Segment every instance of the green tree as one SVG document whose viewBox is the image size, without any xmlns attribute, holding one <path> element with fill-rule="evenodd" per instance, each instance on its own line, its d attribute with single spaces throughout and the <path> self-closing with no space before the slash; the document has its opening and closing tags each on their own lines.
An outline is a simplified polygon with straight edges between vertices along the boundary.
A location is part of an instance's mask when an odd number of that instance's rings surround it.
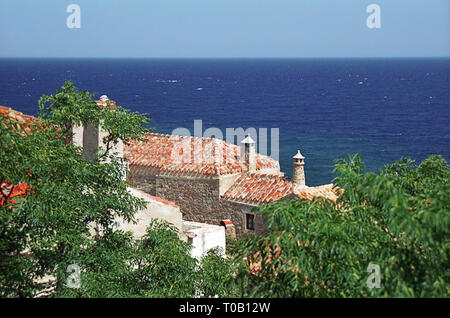
<svg viewBox="0 0 450 318">
<path fill-rule="evenodd" d="M 5 115 L 0 117 L 0 177 L 2 188 L 3 203 L 0 208 L 0 296 L 32 296 L 44 286 L 38 281 L 47 275 L 56 275 L 58 265 L 76 263 L 83 248 L 91 244 L 92 237 L 88 226 L 94 222 L 108 234 L 111 230 L 114 218 L 119 216 L 132 222 L 134 211 L 144 206 L 143 202 L 130 195 L 122 178 L 123 166 L 119 159 L 104 163 L 99 156 L 89 162 L 79 155 L 81 150 L 67 142 L 71 137 L 69 127 L 74 124 L 98 124 L 102 119 L 106 124 L 116 111 L 122 113 L 122 109 L 115 110 L 99 107 L 92 99 L 92 95 L 86 91 L 78 92 L 71 82 L 66 82 L 61 89 L 50 96 L 43 96 L 40 101 L 40 117 L 38 121 L 30 121 L 22 125 Z M 125 111 L 121 117 L 121 127 L 105 125 L 110 142 L 117 142 L 118 138 L 134 138 L 146 130 L 142 127 L 147 121 L 146 116 L 135 114 L 127 116 Z M 8 197 L 13 193 L 15 188 L 24 185 L 29 193 L 11 201 Z M 65 284 L 57 275 L 57 288 Z"/>
<path fill-rule="evenodd" d="M 264 216 L 267 227 L 266 235 L 242 241 L 236 250 L 237 260 L 247 259 L 239 262 L 238 285 L 242 294 L 246 296 L 271 297 L 448 297 L 450 293 L 449 260 L 449 235 L 450 193 L 449 182 L 450 170 L 445 160 L 439 156 L 432 156 L 416 167 L 410 159 L 403 159 L 387 167 L 378 174 L 366 172 L 359 154 L 344 159 L 336 160 L 335 172 L 339 175 L 333 182 L 344 191 L 336 203 L 323 198 L 312 200 L 286 200 L 262 207 L 259 212 Z M 369 264 L 377 264 L 380 269 L 380 288 L 368 285 L 368 281 L 375 283 Z"/>
<path fill-rule="evenodd" d="M 228 277 L 229 282 L 231 266 L 220 256 L 219 251 L 212 250 L 199 261 L 189 255 L 190 245 L 180 240 L 176 228 L 167 223 L 159 221 L 153 221 L 141 241 L 134 241 L 129 233 L 125 233 L 118 231 L 112 232 L 105 236 L 97 239 L 90 247 L 83 250 L 80 261 L 84 265 L 81 274 L 81 285 L 79 289 L 64 287 L 59 289 L 53 296 L 60 297 L 188 297 L 201 296 L 205 297 L 224 296 L 228 293 L 225 283 Z M 61 275 L 67 279 L 70 273 L 62 271 Z"/>
<path fill-rule="evenodd" d="M 145 115 L 130 112 L 121 107 L 106 107 L 97 105 L 88 91 L 80 91 L 69 81 L 51 96 L 43 95 L 39 102 L 39 120 L 20 123 L 4 114 L 0 115 L 0 297 L 31 297 L 50 286 L 42 280 L 49 277 L 55 278 L 50 284 L 53 296 L 113 297 L 118 296 L 194 296 L 198 291 L 208 297 L 212 292 L 209 287 L 204 293 L 202 285 L 211 286 L 206 271 L 199 270 L 198 262 L 189 256 L 189 246 L 181 241 L 168 225 L 152 225 L 146 237 L 140 242 L 133 241 L 130 235 L 114 229 L 114 219 L 120 217 L 130 222 L 134 222 L 134 212 L 144 207 L 145 203 L 128 193 L 126 182 L 122 179 L 123 163 L 121 159 L 110 155 L 112 146 L 120 140 L 142 139 L 148 120 Z M 71 128 L 75 125 L 91 125 L 96 128 L 100 123 L 107 134 L 104 141 L 107 146 L 89 160 L 81 156 L 81 149 L 71 144 Z M 82 284 L 80 289 L 68 289 L 66 284 L 71 272 L 67 271 L 73 263 L 81 268 Z M 93 224 L 97 225 L 97 230 L 93 236 Z"/>
</svg>

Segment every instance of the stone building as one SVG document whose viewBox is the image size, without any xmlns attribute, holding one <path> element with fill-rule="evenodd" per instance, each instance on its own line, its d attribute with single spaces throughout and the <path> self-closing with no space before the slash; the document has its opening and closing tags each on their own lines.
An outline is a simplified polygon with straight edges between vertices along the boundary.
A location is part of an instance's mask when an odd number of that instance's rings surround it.
<svg viewBox="0 0 450 318">
<path fill-rule="evenodd" d="M 116 227 L 126 231 L 130 231 L 135 239 L 141 239 L 146 232 L 148 226 L 151 220 L 157 219 L 166 221 L 175 226 L 178 230 L 180 239 L 185 241 L 192 245 L 191 255 L 195 257 L 199 257 L 210 249 L 216 247 L 221 248 L 225 254 L 225 227 L 218 224 L 209 224 L 194 222 L 188 222 L 184 219 L 179 206 L 173 202 L 150 194 L 129 185 L 127 190 L 132 195 L 145 201 L 147 206 L 134 214 L 135 222 L 127 222 L 118 217 L 115 219 Z M 106 149 L 102 138 L 107 135 L 100 125 L 97 127 L 88 126 L 84 127 L 80 125 L 72 127 L 72 142 L 76 145 L 83 148 L 83 156 L 89 159 L 93 158 L 97 148 L 101 148 Z M 0 115 L 7 117 L 20 123 L 24 123 L 28 121 L 37 121 L 35 117 L 24 114 L 8 107 L 0 106 Z M 124 143 L 121 141 L 113 146 L 111 150 L 116 156 L 123 157 Z M 98 105 L 103 106 L 115 107 L 115 103 L 108 100 L 106 96 L 102 96 L 101 100 L 96 102 Z M 95 235 L 97 228 L 95 224 L 91 224 L 91 234 Z"/>
<path fill-rule="evenodd" d="M 198 245 L 200 237 L 206 238 L 205 233 L 216 227 L 217 232 L 240 236 L 262 232 L 264 228 L 264 221 L 253 210 L 259 206 L 287 198 L 311 199 L 318 196 L 336 200 L 338 195 L 331 184 L 315 187 L 307 187 L 305 180 L 305 159 L 300 151 L 293 157 L 294 163 L 293 180 L 285 178 L 278 161 L 256 152 L 256 145 L 250 136 L 242 140 L 240 147 L 218 139 L 148 133 L 145 141 L 133 140 L 115 145 L 112 150 L 115 155 L 124 158 L 129 168 L 127 180 L 136 189 L 130 188 L 132 192 L 139 196 L 143 195 L 153 208 L 147 211 L 138 211 L 142 217 L 141 224 L 147 224 L 151 218 L 161 218 L 175 224 L 187 241 Z M 95 149 L 104 147 L 103 138 L 105 133 L 100 127 L 73 127 L 73 143 L 83 148 L 83 155 L 89 159 L 93 156 Z M 97 103 L 99 106 L 115 108 L 115 103 L 103 95 Z M 12 116 L 27 116 L 4 107 L 9 110 Z M 165 202 L 165 206 L 158 207 L 157 203 Z M 225 245 L 221 240 L 217 240 L 217 245 Z M 172 211 L 169 217 L 163 210 Z"/>
<path fill-rule="evenodd" d="M 225 228 L 217 224 L 206 224 L 207 222 L 186 219 L 180 212 L 180 207 L 168 196 L 162 196 L 155 191 L 150 191 L 149 187 L 143 186 L 136 188 L 129 186 L 129 192 L 138 197 L 146 201 L 147 206 L 144 210 L 138 211 L 135 216 L 137 222 L 136 224 L 124 222 L 117 218 L 119 228 L 132 232 L 134 236 L 138 239 L 144 235 L 147 227 L 152 219 L 159 219 L 167 221 L 175 226 L 178 230 L 180 234 L 180 238 L 190 243 L 194 247 L 192 251 L 193 255 L 200 256 L 198 251 L 204 252 L 213 247 L 221 247 L 225 252 Z M 93 158 L 97 149 L 106 149 L 104 139 L 107 135 L 100 122 L 99 127 L 85 126 L 74 126 L 72 129 L 72 137 L 73 143 L 83 148 L 83 156 L 89 159 Z M 120 140 L 117 144 L 111 145 L 111 152 L 114 156 L 124 159 L 124 142 Z M 116 103 L 112 101 L 104 94 L 96 103 L 101 107 L 108 107 L 111 109 L 116 109 Z M 208 243 L 204 242 L 206 232 L 210 234 Z M 208 244 L 209 248 L 200 249 L 195 246 L 204 246 Z M 185 223 L 185 221 L 198 221 L 196 222 Z M 124 178 L 128 177 L 124 172 Z"/>
<path fill-rule="evenodd" d="M 334 200 L 338 197 L 331 184 L 312 188 L 305 185 L 304 158 L 299 152 L 294 158 L 294 180 L 286 179 L 280 169 L 279 161 L 255 152 L 255 143 L 250 136 L 241 141 L 241 147 L 213 138 L 206 138 L 149 133 L 145 137 L 147 141 L 132 141 L 124 147 L 124 156 L 129 165 L 128 180 L 136 187 L 151 194 L 179 204 L 184 220 L 226 226 L 228 234 L 231 222 L 234 227 L 233 231 L 239 236 L 263 232 L 264 224 L 262 218 L 255 214 L 254 208 L 264 204 L 271 203 L 287 197 L 305 198 L 310 199 L 317 196 L 321 196 Z"/>
</svg>

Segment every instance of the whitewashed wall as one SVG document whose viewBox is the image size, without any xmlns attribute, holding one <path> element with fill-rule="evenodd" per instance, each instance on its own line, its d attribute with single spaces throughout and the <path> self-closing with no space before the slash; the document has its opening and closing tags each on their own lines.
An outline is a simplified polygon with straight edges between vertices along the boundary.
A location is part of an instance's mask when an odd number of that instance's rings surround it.
<svg viewBox="0 0 450 318">
<path fill-rule="evenodd" d="M 209 250 L 216 247 L 221 248 L 224 258 L 225 256 L 226 243 L 225 234 L 225 229 L 223 226 L 219 226 L 202 223 L 183 221 L 183 231 L 193 234 L 194 237 L 187 241 L 192 245 L 191 255 L 194 257 L 199 258 L 205 254 Z"/>
</svg>

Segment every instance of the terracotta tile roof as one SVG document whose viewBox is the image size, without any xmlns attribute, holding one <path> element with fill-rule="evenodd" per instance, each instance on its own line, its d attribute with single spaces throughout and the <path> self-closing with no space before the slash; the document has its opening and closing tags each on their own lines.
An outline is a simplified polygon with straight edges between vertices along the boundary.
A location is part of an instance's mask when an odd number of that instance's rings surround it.
<svg viewBox="0 0 450 318">
<path fill-rule="evenodd" d="M 188 136 L 181 136 L 153 133 L 149 133 L 145 135 L 146 141 L 141 141 L 131 140 L 125 145 L 124 154 L 130 165 L 157 167 L 162 171 L 185 172 L 202 174 L 207 175 L 222 175 L 246 172 L 246 168 L 240 164 L 239 160 L 240 152 L 240 147 L 215 138 L 203 138 Z M 267 156 L 256 154 L 256 170 L 260 170 L 272 168 L 279 168 L 279 162 Z"/>
<path fill-rule="evenodd" d="M 30 115 L 23 114 L 23 113 L 13 109 L 9 107 L 1 106 L 0 107 L 0 115 L 5 115 L 15 120 L 20 123 L 27 123 L 32 121 L 36 121 L 39 120 L 35 117 Z M 103 106 L 107 106 L 107 101 L 102 101 L 98 100 L 99 101 L 95 101 L 97 105 Z M 116 103 L 115 101 L 111 101 L 107 100 L 110 102 L 110 109 L 112 109 L 116 108 Z"/>
<path fill-rule="evenodd" d="M 235 181 L 235 182 L 225 193 L 222 197 L 225 198 L 240 201 L 247 201 L 257 203 L 270 203 L 279 200 L 288 195 L 292 194 L 294 186 L 292 182 L 280 176 L 259 174 L 244 174 Z"/>
<path fill-rule="evenodd" d="M 339 194 L 339 189 L 330 184 L 314 187 L 301 186 L 297 187 L 290 181 L 280 176 L 259 174 L 244 174 L 235 181 L 235 182 L 225 193 L 222 197 L 236 201 L 245 201 L 258 204 L 265 203 L 269 203 L 277 201 L 288 196 L 293 195 L 301 199 L 307 199 L 311 200 L 317 197 L 323 197 L 336 202 Z"/>
<path fill-rule="evenodd" d="M 237 173 L 243 173 L 227 191 L 222 197 L 234 200 L 258 203 L 268 203 L 276 201 L 293 193 L 299 198 L 311 200 L 315 197 L 324 197 L 336 202 L 340 191 L 331 184 L 314 187 L 301 186 L 296 188 L 292 182 L 278 175 L 267 175 L 259 173 L 248 174 L 245 167 L 239 163 L 240 147 L 214 138 L 201 138 L 189 136 L 179 136 L 153 133 L 145 134 L 147 140 L 143 142 L 134 140 L 129 141 L 125 146 L 125 158 L 133 165 L 156 167 L 163 171 L 186 172 L 208 175 L 223 175 Z M 23 128 L 27 134 L 30 128 L 18 124 L 25 124 L 38 119 L 7 107 L 0 106 L 0 116 L 17 121 L 10 124 L 17 125 L 18 129 Z M 279 162 L 267 156 L 256 154 L 256 168 L 258 172 L 264 169 L 275 168 L 279 169 Z M 154 200 L 177 207 L 174 203 L 146 194 Z M 95 101 L 99 105 L 106 105 L 106 101 Z M 179 156 L 171 156 L 174 150 L 179 152 Z M 196 158 L 203 158 L 203 162 L 196 163 Z M 114 108 L 116 104 L 112 101 L 109 107 Z M 190 149 L 190 152 L 184 152 L 183 149 Z"/>
<path fill-rule="evenodd" d="M 102 106 L 107 106 L 109 102 L 109 107 L 110 109 L 114 109 L 118 106 L 116 106 L 116 102 L 115 101 L 107 100 L 101 101 L 103 100 L 99 100 L 95 101 L 97 105 Z"/>
<path fill-rule="evenodd" d="M 0 115 L 6 116 L 12 119 L 14 119 L 19 123 L 28 123 L 32 121 L 36 121 L 39 120 L 35 117 L 30 115 L 23 114 L 23 113 L 13 109 L 9 107 L 1 106 L 0 107 Z M 114 101 L 102 101 L 98 100 L 99 101 L 95 101 L 97 105 L 104 106 L 106 106 L 108 102 L 110 103 L 110 109 L 112 109 L 116 108 L 116 102 Z"/>
<path fill-rule="evenodd" d="M 18 201 L 13 197 L 25 197 L 32 193 L 33 193 L 33 191 L 31 187 L 26 183 L 21 183 L 17 185 L 12 185 L 4 181 L 2 181 L 0 185 L 0 207 L 10 204 L 15 204 Z M 13 207 L 10 205 L 9 208 Z"/>
<path fill-rule="evenodd" d="M 334 202 L 336 202 L 339 195 L 339 191 L 340 191 L 338 187 L 333 188 L 333 184 L 326 184 L 328 185 L 324 185 L 313 187 L 302 186 L 294 188 L 294 194 L 298 197 L 302 199 L 307 199 L 311 200 L 316 197 L 323 197 L 328 199 Z"/>
<path fill-rule="evenodd" d="M 26 115 L 20 112 L 9 107 L 0 106 L 0 115 L 7 119 L 6 123 L 11 125 L 12 129 L 22 130 L 26 134 L 30 134 L 33 129 L 26 124 L 35 123 L 41 129 L 43 128 L 39 124 L 39 119 L 35 117 L 30 115 Z M 108 101 L 102 101 L 98 100 L 100 101 L 95 101 L 97 105 L 101 106 L 105 106 L 109 104 L 110 109 L 116 109 L 116 102 L 107 100 Z M 44 128 L 49 129 L 47 127 Z"/>
<path fill-rule="evenodd" d="M 224 220 L 223 219 L 220 223 L 221 226 L 228 226 L 233 225 L 232 221 L 228 219 Z"/>
<path fill-rule="evenodd" d="M 20 112 L 15 110 L 8 107 L 0 106 L 0 115 L 6 116 L 15 120 L 20 123 L 26 123 L 37 120 L 38 119 L 34 117 L 29 115 L 26 115 Z"/>
<path fill-rule="evenodd" d="M 33 123 L 31 122 L 37 123 L 38 119 L 32 116 L 24 114 L 8 107 L 0 106 L 0 116 L 6 118 L 6 124 L 11 125 L 11 128 L 16 130 L 22 130 L 26 134 L 30 134 L 32 129 L 26 124 Z"/>
<path fill-rule="evenodd" d="M 4 123 L 9 126 L 14 130 L 20 131 L 23 136 L 31 134 L 32 128 L 27 125 L 33 122 L 36 123 L 39 121 L 34 116 L 27 115 L 15 110 L 8 107 L 0 106 L 0 116 L 4 119 Z M 31 188 L 27 183 L 21 183 L 13 185 L 5 180 L 0 180 L 0 206 L 4 206 L 10 204 L 10 203 L 14 204 L 18 201 L 13 197 L 25 197 L 34 192 Z M 11 204 L 8 208 L 12 208 Z"/>
</svg>

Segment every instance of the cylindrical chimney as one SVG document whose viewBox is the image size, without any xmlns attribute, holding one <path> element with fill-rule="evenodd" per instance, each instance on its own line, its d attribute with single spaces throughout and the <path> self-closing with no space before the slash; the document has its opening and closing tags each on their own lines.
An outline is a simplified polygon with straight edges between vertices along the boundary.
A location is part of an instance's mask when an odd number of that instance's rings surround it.
<svg viewBox="0 0 450 318">
<path fill-rule="evenodd" d="M 304 164 L 306 163 L 304 161 L 305 157 L 300 153 L 299 149 L 297 153 L 293 158 L 294 160 L 293 164 L 294 168 L 293 169 L 293 181 L 295 185 L 305 186 L 306 185 L 305 178 Z"/>
<path fill-rule="evenodd" d="M 245 139 L 241 141 L 242 146 L 241 147 L 241 161 L 244 165 L 247 168 L 248 172 L 255 172 L 256 170 L 256 151 L 255 149 L 256 145 L 254 140 L 248 135 Z"/>
</svg>

